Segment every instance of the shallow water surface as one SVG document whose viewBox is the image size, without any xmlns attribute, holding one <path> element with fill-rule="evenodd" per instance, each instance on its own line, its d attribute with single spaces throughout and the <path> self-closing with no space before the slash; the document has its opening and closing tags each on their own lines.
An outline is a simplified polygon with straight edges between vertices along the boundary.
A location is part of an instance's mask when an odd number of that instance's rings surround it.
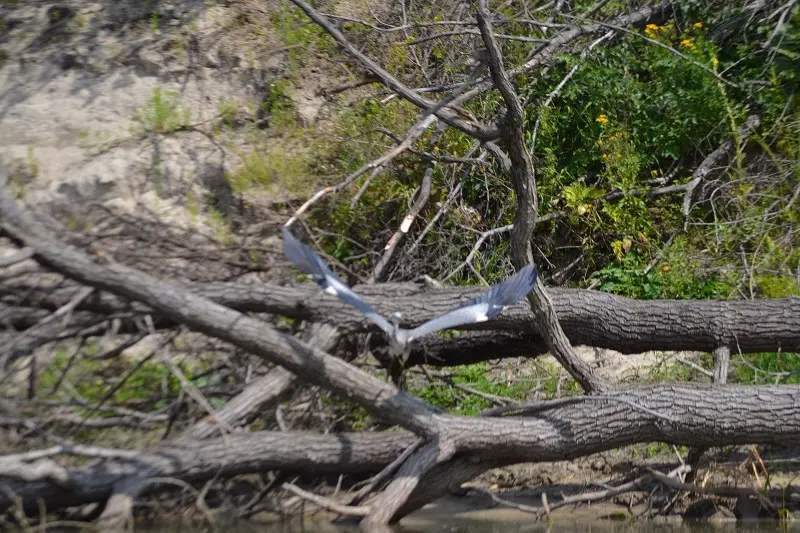
<svg viewBox="0 0 800 533">
<path fill-rule="evenodd" d="M 546 521 L 494 518 L 481 518 L 454 516 L 435 518 L 415 515 L 404 519 L 402 524 L 383 529 L 376 529 L 374 533 L 778 533 L 800 533 L 800 523 L 781 524 L 771 520 L 714 523 L 704 522 L 635 522 L 611 520 L 593 520 L 580 517 L 573 520 L 563 516 L 549 525 Z M 137 527 L 134 531 L 145 533 L 313 533 L 369 533 L 354 525 L 337 525 L 327 521 L 306 520 L 304 524 L 296 520 L 284 523 L 263 523 L 245 522 L 228 525 L 194 527 L 178 524 L 155 527 Z"/>
</svg>

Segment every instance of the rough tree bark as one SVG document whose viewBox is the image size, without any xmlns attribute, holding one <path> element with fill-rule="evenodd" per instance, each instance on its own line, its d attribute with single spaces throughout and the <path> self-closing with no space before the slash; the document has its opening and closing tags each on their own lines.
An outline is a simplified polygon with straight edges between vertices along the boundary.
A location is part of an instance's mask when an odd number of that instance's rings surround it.
<svg viewBox="0 0 800 533">
<path fill-rule="evenodd" d="M 114 486 L 127 478 L 145 480 L 157 477 L 171 477 L 191 482 L 208 480 L 216 476 L 227 477 L 240 474 L 278 470 L 301 473 L 314 472 L 321 474 L 354 474 L 365 475 L 377 472 L 389 463 L 414 441 L 414 436 L 408 432 L 356 433 L 325 435 L 303 432 L 256 432 L 247 434 L 237 433 L 206 440 L 171 442 L 143 450 L 129 459 L 109 459 L 69 471 L 69 479 L 65 484 L 49 479 L 27 482 L 4 480 L 15 495 L 19 497 L 27 510 L 39 513 L 37 500 L 41 499 L 50 511 L 77 505 L 105 501 L 111 496 Z M 8 509 L 13 503 L 6 492 L 0 490 L 0 509 Z"/>
<path fill-rule="evenodd" d="M 503 64 L 501 50 L 494 36 L 489 14 L 485 0 L 478 0 L 477 22 L 488 53 L 489 66 L 494 85 L 499 91 L 506 105 L 507 112 L 501 133 L 507 147 L 512 165 L 509 173 L 516 193 L 517 209 L 511 236 L 511 252 L 514 265 L 518 270 L 533 262 L 531 239 L 538 214 L 538 201 L 533 161 L 525 143 L 524 128 L 524 113 L 519 99 Z M 582 387 L 587 392 L 602 392 L 608 387 L 577 354 L 572 347 L 560 324 L 551 299 L 543 287 L 542 282 L 538 280 L 528 300 L 537 329 L 558 361 Z"/>
<path fill-rule="evenodd" d="M 441 438 L 428 440 L 433 451 L 440 442 L 448 439 L 459 453 L 451 460 L 434 465 L 401 506 L 389 518 L 395 520 L 491 467 L 524 462 L 545 462 L 571 459 L 631 444 L 656 441 L 691 446 L 722 446 L 753 443 L 787 446 L 800 444 L 800 386 L 695 386 L 684 384 L 658 384 L 626 388 L 604 397 L 579 396 L 566 400 L 542 403 L 526 417 L 477 417 L 443 416 L 439 419 Z M 203 441 L 170 443 L 140 452 L 134 458 L 107 461 L 70 472 L 68 487 L 51 480 L 28 483 L 11 482 L 10 487 L 28 505 L 36 507 L 36 499 L 42 497 L 49 509 L 105 500 L 116 482 L 133 474 L 142 479 L 164 475 L 198 482 L 213 477 L 277 469 L 295 472 L 366 473 L 380 469 L 415 441 L 415 436 L 405 430 L 362 434 L 317 435 L 301 432 L 262 432 L 232 435 Z M 11 505 L 6 494 L 0 493 L 0 509 Z M 659 412 L 657 418 L 641 409 Z"/>
<path fill-rule="evenodd" d="M 641 353 L 649 350 L 700 351 L 711 352 L 720 345 L 729 345 L 744 353 L 779 350 L 800 352 L 800 298 L 744 300 L 658 300 L 638 301 L 590 290 L 574 289 L 548 289 L 556 314 L 571 344 L 613 349 L 625 353 Z M 275 313 L 311 322 L 328 322 L 344 333 L 378 331 L 356 311 L 343 306 L 337 298 L 320 292 L 312 283 L 297 288 L 265 284 L 209 283 L 186 286 L 194 293 L 241 312 Z M 546 352 L 548 347 L 532 326 L 531 313 L 526 303 L 510 307 L 500 318 L 472 327 L 492 331 L 472 331 L 461 338 L 444 340 L 434 337 L 421 340 L 412 353 L 410 361 L 450 366 L 497 358 L 533 355 Z M 413 283 L 364 285 L 354 288 L 385 317 L 398 310 L 403 311 L 403 321 L 410 326 L 418 325 L 481 293 L 481 288 L 428 288 Z M 79 291 L 80 287 L 35 290 L 28 282 L 6 281 L 0 301 L 13 309 L 32 308 L 37 319 L 45 317 L 40 308 L 53 311 L 68 303 Z M 95 323 L 103 317 L 136 310 L 140 313 L 154 313 L 152 309 L 135 304 L 108 293 L 95 293 L 79 305 L 71 319 Z M 155 311 L 155 325 L 175 325 Z M 20 330 L 36 322 L 10 320 L 12 325 Z M 380 336 L 375 336 L 376 350 L 382 344 Z"/>
</svg>

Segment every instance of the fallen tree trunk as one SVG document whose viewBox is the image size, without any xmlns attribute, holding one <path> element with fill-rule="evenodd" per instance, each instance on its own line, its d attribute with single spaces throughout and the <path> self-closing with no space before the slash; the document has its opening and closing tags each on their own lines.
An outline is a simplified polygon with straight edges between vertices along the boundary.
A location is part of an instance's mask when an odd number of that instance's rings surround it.
<svg viewBox="0 0 800 533">
<path fill-rule="evenodd" d="M 29 511 L 38 513 L 37 502 L 41 498 L 49 512 L 81 504 L 106 501 L 111 495 L 115 484 L 127 478 L 145 479 L 159 477 L 177 478 L 189 482 L 202 482 L 217 476 L 229 477 L 234 475 L 275 470 L 300 473 L 368 475 L 380 471 L 416 440 L 411 433 L 356 433 L 325 435 L 302 432 L 265 432 L 233 434 L 224 437 L 193 442 L 183 441 L 161 445 L 139 453 L 130 458 L 112 458 L 69 472 L 68 482 L 62 483 L 51 479 L 23 482 L 4 481 Z M 0 491 L 0 509 L 6 510 L 13 505 L 8 492 Z"/>
<path fill-rule="evenodd" d="M 639 353 L 651 350 L 712 352 L 719 345 L 734 346 L 743 353 L 766 351 L 800 351 L 800 298 L 745 300 L 662 300 L 637 301 L 596 291 L 575 289 L 551 289 L 549 293 L 563 329 L 572 344 L 613 349 L 623 353 Z M 264 284 L 209 283 L 186 286 L 194 293 L 241 312 L 277 313 L 297 319 L 334 324 L 343 333 L 377 331 L 359 313 L 311 285 L 296 288 Z M 428 338 L 420 340 L 410 358 L 413 363 L 425 362 L 437 366 L 452 366 L 500 358 L 539 354 L 547 351 L 545 342 L 532 328 L 532 316 L 528 305 L 523 302 L 510 308 L 498 319 L 476 325 L 472 328 L 491 331 L 473 331 L 463 340 Z M 412 283 L 356 286 L 355 290 L 382 315 L 388 316 L 402 309 L 404 324 L 409 327 L 418 325 L 481 293 L 481 288 L 428 289 Z M 39 307 L 54 310 L 68 303 L 81 288 L 77 287 L 33 291 L 31 285 L 3 283 L 6 290 L 0 301 L 9 306 Z M 131 311 L 131 304 L 113 294 L 92 294 L 76 308 L 104 315 Z M 143 313 L 153 311 L 139 304 L 132 307 Z M 375 348 L 384 345 L 382 337 L 376 334 Z"/>
<path fill-rule="evenodd" d="M 572 459 L 627 445 L 655 441 L 692 446 L 724 446 L 741 444 L 800 445 L 800 386 L 694 386 L 682 384 L 661 384 L 634 387 L 601 397 L 578 397 L 537 404 L 526 417 L 469 417 L 443 416 L 440 421 L 443 434 L 458 444 L 459 453 L 435 466 L 420 484 L 416 495 L 396 513 L 396 520 L 489 468 L 523 462 L 545 462 Z M 145 450 L 131 459 L 113 459 L 70 472 L 68 486 L 49 480 L 9 485 L 25 504 L 35 510 L 37 498 L 42 498 L 49 510 L 108 499 L 114 484 L 124 478 L 173 477 L 198 483 L 217 475 L 226 476 L 270 470 L 327 474 L 373 473 L 392 461 L 416 440 L 413 434 L 401 430 L 374 433 L 320 435 L 301 432 L 265 432 L 238 434 L 196 442 L 182 441 Z M 0 508 L 5 509 L 11 504 L 6 494 L 0 492 Z M 644 410 L 659 413 L 655 417 Z"/>
</svg>

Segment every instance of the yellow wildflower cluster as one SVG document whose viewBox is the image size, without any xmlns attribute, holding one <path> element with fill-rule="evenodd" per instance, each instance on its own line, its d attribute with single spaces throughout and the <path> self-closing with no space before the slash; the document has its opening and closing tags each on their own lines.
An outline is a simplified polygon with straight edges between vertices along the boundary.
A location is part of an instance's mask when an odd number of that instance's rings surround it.
<svg viewBox="0 0 800 533">
<path fill-rule="evenodd" d="M 685 48 L 694 49 L 697 47 L 691 39 L 684 39 L 680 42 L 680 46 Z"/>
<path fill-rule="evenodd" d="M 604 113 L 602 114 L 601 114 L 596 118 L 596 122 L 600 123 L 601 124 L 605 124 L 608 122 L 608 118 L 606 114 Z"/>
<path fill-rule="evenodd" d="M 657 25 L 653 24 L 648 24 L 645 28 L 645 33 L 649 36 L 651 37 L 661 29 L 661 27 Z"/>
<path fill-rule="evenodd" d="M 697 22 L 692 26 L 696 29 L 701 29 L 703 27 L 703 23 L 701 22 Z"/>
</svg>

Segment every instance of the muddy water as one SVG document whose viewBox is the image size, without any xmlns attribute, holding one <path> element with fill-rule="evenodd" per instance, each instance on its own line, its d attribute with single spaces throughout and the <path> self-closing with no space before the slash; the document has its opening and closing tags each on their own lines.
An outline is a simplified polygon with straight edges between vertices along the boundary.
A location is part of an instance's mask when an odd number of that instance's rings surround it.
<svg viewBox="0 0 800 533">
<path fill-rule="evenodd" d="M 800 521 L 781 524 L 771 520 L 718 522 L 698 521 L 681 521 L 678 516 L 664 521 L 634 521 L 626 519 L 618 506 L 603 504 L 567 511 L 560 509 L 550 524 L 520 511 L 501 507 L 465 510 L 464 506 L 456 500 L 445 498 L 405 518 L 400 525 L 375 530 L 374 533 L 774 533 L 800 533 Z M 318 514 L 317 518 L 307 518 L 304 522 L 298 519 L 283 523 L 271 520 L 210 525 L 195 527 L 177 524 L 154 527 L 137 526 L 135 531 L 147 533 L 372 533 L 352 524 L 333 524 L 329 518 Z"/>
<path fill-rule="evenodd" d="M 281 523 L 275 515 L 257 515 L 253 521 L 231 522 L 219 515 L 216 525 L 191 526 L 177 523 L 154 526 L 136 525 L 135 532 L 140 533 L 800 533 L 800 520 L 781 524 L 774 520 L 716 521 L 683 520 L 676 516 L 647 521 L 633 521 L 625 507 L 609 503 L 596 504 L 575 509 L 561 508 L 553 512 L 551 523 L 516 509 L 488 504 L 477 497 L 445 497 L 404 518 L 399 525 L 372 530 L 364 530 L 354 523 L 335 523 L 336 516 L 322 512 L 308 516 L 303 520 L 296 518 Z"/>
<path fill-rule="evenodd" d="M 791 533 L 800 532 L 800 524 L 780 524 L 774 521 L 738 522 L 715 523 L 699 522 L 665 523 L 575 519 L 558 519 L 549 526 L 546 522 L 538 522 L 500 519 L 496 520 L 456 517 L 443 517 L 439 520 L 428 520 L 417 518 L 404 520 L 402 525 L 376 531 L 375 533 L 774 533 Z M 167 527 L 149 528 L 136 527 L 135 532 L 152 533 L 211 533 L 215 531 L 227 533 L 365 533 L 356 526 L 333 525 L 329 522 L 306 521 L 304 525 L 297 522 L 284 524 L 274 523 L 269 524 L 249 523 L 211 527 L 193 527 L 176 525 Z"/>
</svg>

